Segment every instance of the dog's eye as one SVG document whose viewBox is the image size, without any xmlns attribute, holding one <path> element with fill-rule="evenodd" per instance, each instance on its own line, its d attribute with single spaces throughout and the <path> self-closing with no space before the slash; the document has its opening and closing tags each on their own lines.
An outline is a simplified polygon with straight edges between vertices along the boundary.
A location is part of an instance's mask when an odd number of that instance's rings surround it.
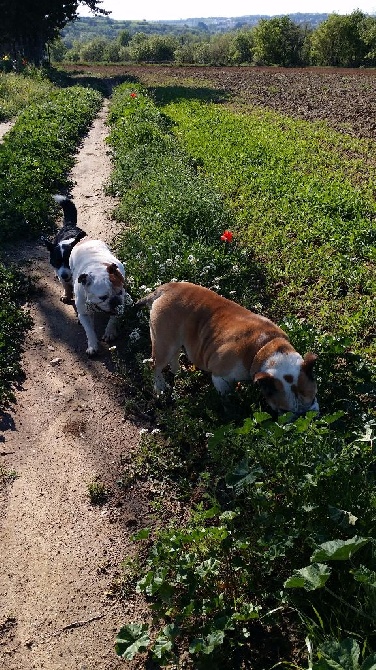
<svg viewBox="0 0 376 670">
<path fill-rule="evenodd" d="M 108 295 L 103 295 L 105 296 L 99 296 L 99 298 L 101 301 L 105 301 L 108 297 Z"/>
</svg>

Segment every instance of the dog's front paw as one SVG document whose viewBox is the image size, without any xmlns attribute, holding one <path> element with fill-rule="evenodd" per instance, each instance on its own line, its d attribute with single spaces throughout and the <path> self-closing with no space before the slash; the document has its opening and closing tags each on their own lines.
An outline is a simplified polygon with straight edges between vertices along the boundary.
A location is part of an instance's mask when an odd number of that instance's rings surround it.
<svg viewBox="0 0 376 670">
<path fill-rule="evenodd" d="M 154 391 L 157 397 L 158 397 L 164 393 L 168 387 L 161 371 L 157 371 L 155 374 L 154 381 Z"/>
<path fill-rule="evenodd" d="M 86 354 L 89 356 L 94 356 L 97 352 L 98 354 L 98 346 L 88 346 L 88 348 L 86 350 Z"/>
<path fill-rule="evenodd" d="M 102 338 L 103 341 L 109 343 L 115 339 L 116 339 L 117 335 L 117 331 L 115 330 L 108 332 L 106 330 Z"/>
<path fill-rule="evenodd" d="M 110 320 L 105 330 L 104 334 L 102 338 L 103 341 L 108 343 L 112 341 L 117 338 L 118 332 L 117 325 L 115 321 Z"/>
</svg>

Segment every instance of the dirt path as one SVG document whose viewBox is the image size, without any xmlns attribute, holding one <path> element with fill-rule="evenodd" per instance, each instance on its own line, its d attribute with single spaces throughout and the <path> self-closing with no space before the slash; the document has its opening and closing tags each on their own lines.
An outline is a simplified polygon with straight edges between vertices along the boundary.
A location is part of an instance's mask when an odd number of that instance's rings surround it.
<svg viewBox="0 0 376 670">
<path fill-rule="evenodd" d="M 0 144 L 3 139 L 4 135 L 12 128 L 15 122 L 14 120 L 10 120 L 12 121 L 1 122 L 0 125 Z"/>
<path fill-rule="evenodd" d="M 39 277 L 40 295 L 31 307 L 34 326 L 27 339 L 24 363 L 26 379 L 17 395 L 17 405 L 13 414 L 8 417 L 0 450 L 0 467 L 15 470 L 19 477 L 0 494 L 0 667 L 4 670 L 111 670 L 124 666 L 115 656 L 113 649 L 115 635 L 120 625 L 140 614 L 141 602 L 123 603 L 109 596 L 122 559 L 133 551 L 128 537 L 142 517 L 141 503 L 130 498 L 114 507 L 113 501 L 100 507 L 91 505 L 87 485 L 98 477 L 112 485 L 116 478 L 120 457 L 138 444 L 139 427 L 123 420 L 122 391 L 114 374 L 107 346 L 103 345 L 100 357 L 89 361 L 85 354 L 85 336 L 72 307 L 60 303 L 61 286 L 54 279 L 45 248 L 40 245 L 23 248 L 24 258 L 30 259 L 32 275 Z M 102 188 L 111 167 L 104 140 L 107 130 L 105 124 L 106 105 L 98 117 L 79 154 L 72 176 L 76 183 L 73 194 L 79 215 L 78 224 L 92 236 L 111 241 L 116 231 L 109 214 L 114 203 L 103 194 Z"/>
</svg>

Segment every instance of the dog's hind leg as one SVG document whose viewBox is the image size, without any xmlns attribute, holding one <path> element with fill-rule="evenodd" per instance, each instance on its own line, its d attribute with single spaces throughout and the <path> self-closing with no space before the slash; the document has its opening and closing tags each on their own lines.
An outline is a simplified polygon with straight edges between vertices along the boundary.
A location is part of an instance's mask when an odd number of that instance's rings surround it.
<svg viewBox="0 0 376 670">
<path fill-rule="evenodd" d="M 180 368 L 179 363 L 180 347 L 172 349 L 165 346 L 160 347 L 159 343 L 157 348 L 153 340 L 152 351 L 152 358 L 154 366 L 154 389 L 158 395 L 165 390 L 167 385 L 162 370 L 168 366 L 169 366 L 174 376 Z"/>
</svg>

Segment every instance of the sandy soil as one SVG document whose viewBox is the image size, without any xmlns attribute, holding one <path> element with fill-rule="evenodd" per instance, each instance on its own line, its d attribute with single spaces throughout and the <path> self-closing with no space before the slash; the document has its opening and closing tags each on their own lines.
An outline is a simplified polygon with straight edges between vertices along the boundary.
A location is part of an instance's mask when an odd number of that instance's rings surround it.
<svg viewBox="0 0 376 670">
<path fill-rule="evenodd" d="M 31 307 L 34 326 L 27 339 L 24 360 L 25 380 L 17 394 L 17 404 L 13 412 L 4 418 L 4 431 L 0 446 L 0 467 L 15 471 L 19 477 L 0 492 L 0 535 L 1 557 L 0 584 L 0 667 L 4 670 L 112 670 L 125 665 L 116 658 L 113 648 L 116 632 L 123 623 L 142 617 L 145 607 L 141 601 L 125 602 L 112 595 L 114 583 L 118 578 L 121 560 L 133 552 L 130 535 L 144 518 L 143 502 L 128 496 L 126 502 L 113 494 L 121 455 L 135 448 L 139 439 L 139 427 L 125 420 L 122 408 L 123 392 L 115 375 L 107 345 L 103 345 L 100 356 L 92 360 L 87 359 L 84 332 L 77 319 L 73 307 L 60 302 L 61 286 L 54 278 L 46 250 L 42 245 L 34 244 L 17 251 L 19 262 L 27 261 L 32 275 L 38 279 L 39 295 Z M 106 104 L 80 149 L 72 176 L 76 183 L 72 194 L 79 213 L 79 224 L 91 236 L 111 241 L 116 231 L 110 215 L 114 202 L 103 194 L 103 185 L 110 170 L 110 161 L 104 141 L 107 130 L 105 124 Z M 110 494 L 104 506 L 91 505 L 88 487 L 97 478 L 106 483 Z"/>
<path fill-rule="evenodd" d="M 14 121 L 9 121 L 0 123 L 0 142 L 1 142 L 5 134 L 11 129 L 14 124 Z"/>
</svg>

